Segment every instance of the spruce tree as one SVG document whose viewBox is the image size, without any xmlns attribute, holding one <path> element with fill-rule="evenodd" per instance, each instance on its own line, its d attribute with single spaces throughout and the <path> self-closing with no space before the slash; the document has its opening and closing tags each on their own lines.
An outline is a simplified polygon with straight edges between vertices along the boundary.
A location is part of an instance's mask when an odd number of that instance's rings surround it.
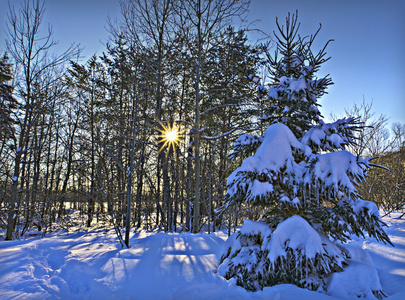
<svg viewBox="0 0 405 300">
<path fill-rule="evenodd" d="M 229 238 L 229 245 L 221 260 L 219 274 L 228 279 L 234 278 L 237 284 L 253 291 L 277 284 L 288 283 L 314 290 L 328 291 L 327 279 L 337 272 L 343 271 L 352 258 L 350 252 L 342 246 L 352 235 L 364 237 L 365 233 L 381 241 L 391 243 L 383 228 L 384 223 L 381 219 L 376 205 L 361 198 L 356 189 L 366 178 L 368 169 L 374 166 L 370 160 L 354 155 L 345 149 L 348 145 L 356 143 L 354 131 L 361 129 L 362 124 L 353 118 L 340 119 L 332 123 L 326 123 L 322 120 L 318 101 L 332 82 L 329 76 L 318 78 L 317 74 L 322 64 L 327 61 L 326 46 L 315 55 L 312 51 L 312 45 L 317 34 L 303 38 L 298 35 L 299 25 L 296 14 L 287 17 L 285 27 L 278 24 L 277 47 L 275 56 L 267 55 L 272 82 L 266 88 L 265 113 L 261 120 L 269 125 L 262 136 L 242 135 L 235 143 L 233 157 L 254 152 L 227 179 L 228 206 L 246 203 L 264 208 L 263 219 L 257 222 L 246 220 L 240 231 Z M 381 286 L 370 286 L 370 292 L 379 298 L 384 295 Z"/>
</svg>

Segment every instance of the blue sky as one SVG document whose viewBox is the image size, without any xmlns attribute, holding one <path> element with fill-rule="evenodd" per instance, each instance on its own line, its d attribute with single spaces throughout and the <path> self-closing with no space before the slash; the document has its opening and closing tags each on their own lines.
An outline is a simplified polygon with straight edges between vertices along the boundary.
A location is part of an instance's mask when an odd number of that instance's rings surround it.
<svg viewBox="0 0 405 300">
<path fill-rule="evenodd" d="M 274 31 L 276 15 L 283 22 L 288 12 L 299 11 L 300 31 L 302 35 L 309 35 L 316 31 L 321 22 L 322 28 L 318 36 L 318 42 L 315 46 L 319 49 L 330 39 L 335 39 L 328 47 L 328 54 L 332 57 L 321 70 L 322 75 L 330 74 L 335 84 L 329 88 L 329 94 L 323 97 L 320 102 L 322 106 L 321 111 L 326 118 L 332 112 L 336 115 L 343 115 L 345 107 L 352 107 L 354 103 L 361 104 L 364 95 L 365 100 L 369 102 L 373 101 L 373 109 L 376 116 L 382 113 L 389 117 L 391 122 L 405 122 L 405 0 L 338 0 L 309 1 L 303 0 L 266 1 L 252 0 L 250 15 L 262 20 L 257 26 L 267 32 Z"/>
<path fill-rule="evenodd" d="M 328 47 L 328 54 L 333 58 L 325 64 L 320 75 L 330 73 L 335 84 L 329 88 L 329 95 L 324 96 L 320 102 L 322 106 L 321 111 L 326 118 L 332 113 L 339 116 L 343 116 L 344 108 L 352 107 L 354 103 L 361 104 L 363 97 L 369 102 L 373 101 L 373 108 L 375 115 L 384 114 L 393 122 L 405 123 L 405 0 L 288 0 L 252 0 L 250 10 L 249 21 L 262 20 L 254 25 L 258 28 L 270 34 L 275 28 L 276 15 L 283 22 L 288 12 L 299 11 L 300 31 L 301 35 L 310 35 L 316 31 L 321 22 L 323 27 L 318 37 L 317 50 L 330 39 L 335 39 Z M 44 24 L 50 23 L 53 27 L 55 40 L 59 40 L 60 49 L 65 48 L 75 41 L 85 47 L 83 55 L 87 58 L 95 53 L 100 54 L 104 49 L 103 42 L 107 41 L 109 35 L 105 28 L 107 16 L 118 18 L 120 14 L 117 0 L 47 0 Z M 0 0 L 0 50 L 4 50 L 6 12 L 8 9 L 7 0 Z M 19 6 L 19 0 L 10 0 L 11 5 Z"/>
</svg>

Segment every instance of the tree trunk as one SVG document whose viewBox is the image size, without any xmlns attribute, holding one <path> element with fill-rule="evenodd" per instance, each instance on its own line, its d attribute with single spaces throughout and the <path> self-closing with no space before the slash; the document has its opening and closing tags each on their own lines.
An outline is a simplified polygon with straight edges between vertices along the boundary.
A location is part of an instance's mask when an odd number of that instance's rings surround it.
<svg viewBox="0 0 405 300">
<path fill-rule="evenodd" d="M 194 146 L 195 168 L 195 195 L 194 202 L 193 233 L 198 233 L 200 229 L 200 194 L 201 190 L 200 173 L 200 106 L 200 76 L 202 60 L 202 46 L 201 17 L 201 0 L 198 0 L 197 14 L 198 20 L 198 53 L 196 69 L 195 96 L 195 112 L 194 137 Z"/>
</svg>

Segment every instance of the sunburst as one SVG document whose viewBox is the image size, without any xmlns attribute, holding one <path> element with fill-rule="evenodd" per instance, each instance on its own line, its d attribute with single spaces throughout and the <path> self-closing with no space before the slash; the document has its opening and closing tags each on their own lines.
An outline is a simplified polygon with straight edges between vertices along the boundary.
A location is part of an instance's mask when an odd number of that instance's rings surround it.
<svg viewBox="0 0 405 300">
<path fill-rule="evenodd" d="M 182 141 L 184 137 L 183 133 L 186 129 L 180 129 L 180 125 L 177 125 L 173 122 L 168 122 L 167 126 L 163 124 L 163 123 L 159 121 L 160 127 L 155 129 L 161 134 L 156 135 L 159 141 L 161 145 L 159 149 L 159 153 L 165 148 L 167 147 L 168 151 L 166 153 L 167 156 L 170 151 L 170 148 L 172 148 L 174 153 L 176 152 L 176 147 L 178 147 Z"/>
</svg>

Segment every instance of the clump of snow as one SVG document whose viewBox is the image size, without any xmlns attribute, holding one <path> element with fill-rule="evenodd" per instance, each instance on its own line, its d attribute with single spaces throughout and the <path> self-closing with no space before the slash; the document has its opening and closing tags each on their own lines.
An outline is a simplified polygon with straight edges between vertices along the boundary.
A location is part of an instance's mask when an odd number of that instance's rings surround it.
<svg viewBox="0 0 405 300">
<path fill-rule="evenodd" d="M 353 245 L 348 244 L 350 245 L 347 245 L 341 246 L 341 248 L 347 255 L 350 259 L 355 260 L 361 261 L 368 264 L 373 265 L 373 262 L 368 252 L 363 249 Z"/>
<path fill-rule="evenodd" d="M 248 184 L 243 177 L 246 172 L 255 172 L 269 175 L 270 172 L 279 173 L 281 168 L 286 168 L 285 174 L 290 175 L 290 177 L 299 177 L 304 172 L 304 168 L 295 162 L 293 154 L 296 150 L 302 152 L 306 155 L 310 155 L 312 153 L 309 147 L 299 142 L 289 128 L 285 124 L 278 123 L 272 125 L 267 128 L 263 135 L 263 140 L 261 144 L 254 155 L 249 157 L 228 177 L 227 184 L 230 188 L 228 190 L 228 195 L 232 197 L 237 192 L 239 187 L 243 185 L 247 190 L 248 195 L 257 195 L 257 188 L 262 188 L 268 194 L 272 188 L 268 185 L 264 186 L 256 183 Z M 247 199 L 252 199 L 252 196 Z"/>
<path fill-rule="evenodd" d="M 307 87 L 305 78 L 302 75 L 300 78 L 296 80 L 291 78 L 289 81 L 289 85 L 288 89 L 292 92 L 296 92 L 297 93 L 302 90 L 305 90 Z"/>
<path fill-rule="evenodd" d="M 342 201 L 342 205 L 346 205 L 343 203 L 347 203 L 349 208 L 352 209 L 356 216 L 357 222 L 360 223 L 365 224 L 362 229 L 367 232 L 370 237 L 373 237 L 380 241 L 386 242 L 392 245 L 392 244 L 385 231 L 383 228 L 387 226 L 382 220 L 379 213 L 378 209 L 375 203 L 357 198 L 355 199 L 345 199 Z M 357 229 L 356 235 L 365 237 L 363 231 Z M 354 223 L 353 226 L 357 226 Z M 349 232 L 353 233 L 352 231 Z"/>
<path fill-rule="evenodd" d="M 351 205 L 353 209 L 356 214 L 360 214 L 363 211 L 367 211 L 367 214 L 370 216 L 375 216 L 379 219 L 381 219 L 377 205 L 373 202 L 360 199 L 356 199 L 356 201 L 351 201 Z"/>
<path fill-rule="evenodd" d="M 318 233 L 300 216 L 292 216 L 292 217 L 283 222 L 278 225 L 271 238 L 268 257 L 271 263 L 274 264 L 279 257 L 286 258 L 287 255 L 286 248 L 290 248 L 304 256 L 305 256 L 309 259 L 314 259 L 317 254 L 326 254 L 322 244 L 322 240 Z"/>
<path fill-rule="evenodd" d="M 329 151 L 333 151 L 335 149 L 344 149 L 347 144 L 354 143 L 354 137 L 351 132 L 356 125 L 354 118 L 343 118 L 331 123 L 325 123 L 322 121 L 319 125 L 315 125 L 306 132 L 301 139 L 301 142 L 313 148 L 313 150 Z"/>
<path fill-rule="evenodd" d="M 362 182 L 365 178 L 365 172 L 367 167 L 369 167 L 369 159 L 365 159 L 356 156 L 345 150 L 341 151 L 328 153 L 317 155 L 313 155 L 311 160 L 315 162 L 313 169 L 306 174 L 306 182 L 311 183 L 314 179 L 323 182 L 325 186 L 333 188 L 336 193 L 341 189 L 348 193 L 357 193 L 353 182 Z"/>
<path fill-rule="evenodd" d="M 240 170 L 247 171 L 260 171 L 265 169 L 269 170 L 278 171 L 281 167 L 286 166 L 290 168 L 290 172 L 295 172 L 293 163 L 294 159 L 293 154 L 293 149 L 299 149 L 307 155 L 311 153 L 310 148 L 303 145 L 299 142 L 291 131 L 286 125 L 279 123 L 271 125 L 267 128 L 263 135 L 264 140 L 254 156 L 256 158 L 251 161 L 247 160 L 247 164 L 242 163 Z"/>
<path fill-rule="evenodd" d="M 246 197 L 246 202 L 252 201 L 258 197 L 264 197 L 274 191 L 273 185 L 268 182 L 261 182 L 256 179 L 255 179 L 248 189 L 248 193 Z"/>
<path fill-rule="evenodd" d="M 378 272 L 368 252 L 354 245 L 341 245 L 340 248 L 345 252 L 349 259 L 347 261 L 348 265 L 343 272 L 334 273 L 330 277 L 328 281 L 326 294 L 338 296 L 344 299 L 360 298 L 373 299 L 381 299 L 387 296 L 381 284 Z"/>
<path fill-rule="evenodd" d="M 280 89 L 289 91 L 291 93 L 297 93 L 302 90 L 305 90 L 307 87 L 306 81 L 304 77 L 302 75 L 301 77 L 297 79 L 291 78 L 284 76 L 283 76 L 278 80 L 279 82 L 277 88 Z"/>
<path fill-rule="evenodd" d="M 240 229 L 240 233 L 244 235 L 257 235 L 262 233 L 266 233 L 269 229 L 269 226 L 263 221 L 253 221 L 246 219 Z"/>
<path fill-rule="evenodd" d="M 347 151 L 343 150 L 336 152 L 320 154 L 312 154 L 312 149 L 306 144 L 314 143 L 320 147 L 323 140 L 327 137 L 335 147 L 342 147 L 346 143 L 341 137 L 334 133 L 330 133 L 333 129 L 343 123 L 337 121 L 332 124 L 324 124 L 322 128 L 314 128 L 310 130 L 308 134 L 303 137 L 301 142 L 297 140 L 293 133 L 286 125 L 279 123 L 274 124 L 268 127 L 263 136 L 262 140 L 255 136 L 247 135 L 242 135 L 237 141 L 235 149 L 242 146 L 255 143 L 260 145 L 254 155 L 247 158 L 228 178 L 227 183 L 229 187 L 228 194 L 231 197 L 237 193 L 239 188 L 243 186 L 249 196 L 247 200 L 252 200 L 258 193 L 252 187 L 258 188 L 257 184 L 253 182 L 249 184 L 249 179 L 245 178 L 246 172 L 253 172 L 259 174 L 269 174 L 269 172 L 278 173 L 281 169 L 285 167 L 283 173 L 294 177 L 294 181 L 298 184 L 303 180 L 306 184 L 312 184 L 315 180 L 319 180 L 324 183 L 326 187 L 332 187 L 336 193 L 343 191 L 350 193 L 356 193 L 354 183 L 364 181 L 366 169 L 370 167 L 369 159 L 365 159 L 356 156 Z M 307 165 L 297 163 L 294 158 L 297 151 L 302 153 L 307 157 L 311 157 L 312 168 L 308 171 Z M 266 186 L 268 187 L 263 189 L 264 195 L 271 192 L 270 186 Z"/>
<path fill-rule="evenodd" d="M 379 277 L 376 268 L 372 265 L 359 260 L 348 260 L 349 266 L 345 268 L 343 272 L 333 273 L 327 286 L 327 294 L 333 295 L 345 299 L 354 299 L 358 298 L 373 299 L 381 299 L 386 296 L 380 283 Z"/>
<path fill-rule="evenodd" d="M 254 143 L 257 143 L 262 141 L 262 139 L 263 138 L 248 134 L 242 134 L 235 142 L 235 146 L 241 146 L 250 145 Z"/>
<path fill-rule="evenodd" d="M 271 87 L 268 91 L 268 97 L 271 98 L 276 99 L 278 96 L 277 89 L 275 87 Z"/>
<path fill-rule="evenodd" d="M 262 142 L 264 137 L 247 134 L 243 134 L 235 141 L 234 146 L 234 150 L 232 154 L 231 152 L 230 158 L 234 157 L 239 153 L 241 152 L 247 154 L 257 149 Z"/>
</svg>

